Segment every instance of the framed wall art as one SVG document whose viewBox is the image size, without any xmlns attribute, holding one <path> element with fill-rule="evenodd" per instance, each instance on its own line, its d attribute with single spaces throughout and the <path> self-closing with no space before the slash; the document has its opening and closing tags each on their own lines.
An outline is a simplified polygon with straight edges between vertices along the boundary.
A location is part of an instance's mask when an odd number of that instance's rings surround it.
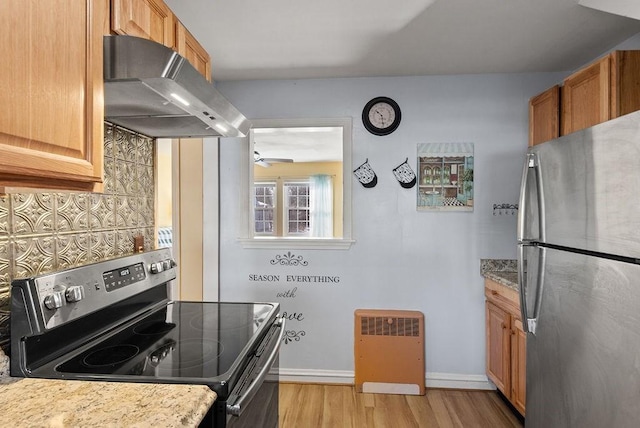
<svg viewBox="0 0 640 428">
<path fill-rule="evenodd" d="M 474 179 L 474 143 L 422 143 L 417 145 L 417 171 L 418 175 L 417 198 L 417 210 L 422 211 L 473 211 Z"/>
</svg>

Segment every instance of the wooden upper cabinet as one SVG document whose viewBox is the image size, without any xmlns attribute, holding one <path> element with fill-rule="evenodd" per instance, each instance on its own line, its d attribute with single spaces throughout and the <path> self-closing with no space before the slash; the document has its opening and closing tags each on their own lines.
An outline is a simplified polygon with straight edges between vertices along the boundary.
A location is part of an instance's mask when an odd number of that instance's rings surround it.
<svg viewBox="0 0 640 428">
<path fill-rule="evenodd" d="M 173 13 L 165 3 L 161 0 L 112 0 L 111 7 L 111 23 L 112 31 L 118 34 L 130 35 L 155 41 L 173 49 L 175 43 L 175 19 Z"/>
<path fill-rule="evenodd" d="M 610 57 L 608 56 L 599 61 L 584 68 L 566 78 L 562 90 L 562 134 L 565 135 L 606 121 L 611 118 L 610 109 L 610 76 L 611 64 Z"/>
<path fill-rule="evenodd" d="M 35 2 L 20 0 L 2 0 L 0 4 L 0 55 L 2 62 L 0 69 L 0 187 L 29 187 L 77 190 L 93 190 L 95 184 L 102 182 L 103 152 L 103 58 L 102 37 L 106 3 L 93 0 L 52 0 Z"/>
<path fill-rule="evenodd" d="M 592 64 L 576 72 L 564 80 L 561 97 L 562 110 L 561 135 L 565 135 L 606 121 L 640 109 L 640 51 L 615 51 Z"/>
<path fill-rule="evenodd" d="M 176 43 L 175 50 L 184 57 L 209 81 L 211 81 L 211 62 L 209 54 L 207 52 L 179 20 L 176 20 Z"/>
<path fill-rule="evenodd" d="M 560 133 L 560 106 L 559 101 L 560 87 L 557 85 L 532 98 L 529 103 L 529 147 L 559 137 Z"/>
<path fill-rule="evenodd" d="M 613 118 L 621 116 L 635 111 L 640 110 L 640 50 L 635 50 L 631 51 L 616 51 L 611 55 L 613 75 L 611 81 L 611 106 L 610 110 Z"/>
</svg>

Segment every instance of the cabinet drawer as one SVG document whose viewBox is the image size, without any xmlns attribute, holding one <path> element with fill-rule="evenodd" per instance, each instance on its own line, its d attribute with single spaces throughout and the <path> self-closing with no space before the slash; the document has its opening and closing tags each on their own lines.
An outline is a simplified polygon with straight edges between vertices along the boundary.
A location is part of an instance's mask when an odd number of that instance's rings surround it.
<svg viewBox="0 0 640 428">
<path fill-rule="evenodd" d="M 485 296 L 487 300 L 492 302 L 501 307 L 515 317 L 515 318 L 520 319 L 520 306 L 519 293 L 516 291 L 490 279 L 485 279 Z"/>
</svg>

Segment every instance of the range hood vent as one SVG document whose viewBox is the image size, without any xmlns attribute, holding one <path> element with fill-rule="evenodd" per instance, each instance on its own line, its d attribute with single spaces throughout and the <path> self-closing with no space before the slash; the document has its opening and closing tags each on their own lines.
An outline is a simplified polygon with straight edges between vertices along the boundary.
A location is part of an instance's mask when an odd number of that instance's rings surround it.
<svg viewBox="0 0 640 428">
<path fill-rule="evenodd" d="M 148 40 L 131 36 L 104 36 L 105 120 L 144 135 L 156 138 L 177 138 L 217 136 L 228 137 L 242 137 L 247 135 L 251 126 L 250 122 L 225 98 L 183 57 L 164 45 Z"/>
</svg>

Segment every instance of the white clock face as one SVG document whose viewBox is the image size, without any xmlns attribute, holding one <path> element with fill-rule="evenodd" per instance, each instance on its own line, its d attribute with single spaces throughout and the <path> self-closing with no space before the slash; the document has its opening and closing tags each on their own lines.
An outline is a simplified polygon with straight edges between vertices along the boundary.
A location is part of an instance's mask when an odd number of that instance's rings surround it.
<svg viewBox="0 0 640 428">
<path fill-rule="evenodd" d="M 372 125 L 379 129 L 383 129 L 387 128 L 393 124 L 396 118 L 394 109 L 387 103 L 383 102 L 379 102 L 374 104 L 369 111 L 368 117 Z"/>
</svg>

